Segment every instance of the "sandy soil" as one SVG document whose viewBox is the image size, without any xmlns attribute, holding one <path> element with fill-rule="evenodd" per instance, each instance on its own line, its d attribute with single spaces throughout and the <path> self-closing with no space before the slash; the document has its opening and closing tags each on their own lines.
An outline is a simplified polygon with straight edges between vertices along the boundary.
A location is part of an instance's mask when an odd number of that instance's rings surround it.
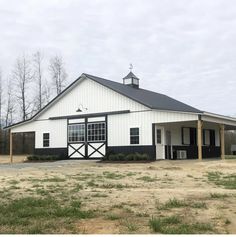
<svg viewBox="0 0 236 237">
<path fill-rule="evenodd" d="M 22 163 L 25 159 L 26 161 L 26 155 L 16 155 L 14 156 L 13 157 L 13 163 Z M 10 163 L 10 156 L 8 155 L 0 155 L 0 164 L 3 164 Z"/>
<path fill-rule="evenodd" d="M 28 180 L 55 177 L 60 177 L 66 179 L 62 187 L 64 191 L 68 190 L 76 185 L 80 184 L 84 187 L 78 191 L 78 197 L 83 201 L 86 209 L 99 211 L 100 215 L 95 218 L 82 220 L 77 223 L 79 232 L 84 233 L 94 233 L 98 234 L 107 233 L 129 233 L 132 228 L 127 223 L 132 223 L 136 225 L 135 233 L 152 233 L 147 223 L 151 216 L 162 216 L 174 214 L 180 215 L 187 220 L 191 220 L 210 223 L 214 225 L 216 233 L 232 233 L 236 234 L 236 190 L 232 189 L 226 189 L 209 181 L 207 177 L 207 172 L 213 172 L 217 171 L 227 174 L 236 174 L 236 160 L 208 160 L 200 162 L 196 160 L 174 161 L 168 161 L 164 160 L 145 164 L 137 163 L 120 164 L 114 163 L 102 163 L 94 161 L 71 161 L 53 162 L 49 163 L 20 166 L 16 164 L 12 166 L 0 166 L 0 177 L 2 185 L 9 186 L 9 180 L 16 180 L 20 181 L 18 185 L 21 190 L 17 190 L 17 195 L 25 195 L 24 190 L 32 189 L 32 183 Z M 205 202 L 208 208 L 200 209 L 192 209 L 188 207 L 180 209 L 173 209 L 166 211 L 157 209 L 157 205 L 165 202 L 171 198 L 174 198 L 191 202 Z M 213 193 L 222 194 L 227 194 L 228 198 L 210 198 Z M 113 179 L 106 176 L 106 172 L 111 172 L 122 176 Z M 120 220 L 112 220 L 105 217 L 110 214 L 121 216 Z M 153 180 L 149 181 L 145 181 L 145 176 L 150 176 Z M 19 161 L 25 157 L 16 157 Z M 230 223 L 225 223 L 227 219 Z"/>
</svg>

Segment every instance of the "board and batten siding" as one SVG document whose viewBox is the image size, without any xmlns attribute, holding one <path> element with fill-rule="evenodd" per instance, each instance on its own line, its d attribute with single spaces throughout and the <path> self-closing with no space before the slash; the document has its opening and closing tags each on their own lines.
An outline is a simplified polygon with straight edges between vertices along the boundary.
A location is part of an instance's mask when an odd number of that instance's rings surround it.
<svg viewBox="0 0 236 237">
<path fill-rule="evenodd" d="M 11 129 L 13 133 L 22 132 L 35 132 L 35 148 L 44 148 L 43 145 L 43 133 L 50 133 L 50 144 L 49 148 L 63 148 L 67 147 L 67 121 L 68 120 L 65 119 L 61 120 L 55 120 L 57 121 L 52 120 L 48 120 L 34 121 Z"/>
<path fill-rule="evenodd" d="M 69 91 L 63 96 L 54 102 L 48 109 L 44 111 L 33 121 L 27 122 L 24 124 L 17 125 L 10 130 L 14 133 L 21 132 L 35 132 L 35 148 L 43 148 L 43 133 L 50 133 L 50 148 L 56 148 L 67 147 L 67 120 L 51 120 L 48 118 L 52 117 L 72 115 L 80 115 L 94 113 L 100 113 L 107 112 L 124 110 L 137 111 L 147 110 L 147 107 L 124 96 L 98 83 L 86 78 L 79 82 L 76 86 Z M 75 112 L 81 104 L 88 109 L 82 112 Z"/>
<path fill-rule="evenodd" d="M 124 96 L 92 80 L 88 79 L 84 79 L 79 81 L 77 86 L 76 86 L 68 92 L 62 97 L 57 100 L 53 105 L 40 115 L 37 119 L 48 119 L 49 117 L 53 117 L 71 115 L 78 115 L 94 113 L 107 112 L 117 111 L 124 110 L 136 111 L 143 110 L 147 110 L 147 107 Z M 75 112 L 81 104 L 85 111 L 79 112 Z"/>
<path fill-rule="evenodd" d="M 126 114 L 116 115 L 112 115 L 108 116 L 108 146 L 126 146 L 130 145 L 130 138 L 129 134 L 130 132 L 130 128 L 139 127 L 140 139 L 140 145 L 152 145 L 152 123 L 168 123 L 175 122 L 190 121 L 197 120 L 198 116 L 195 114 L 184 113 L 174 112 L 160 111 L 152 110 L 154 111 L 133 112 Z"/>
</svg>

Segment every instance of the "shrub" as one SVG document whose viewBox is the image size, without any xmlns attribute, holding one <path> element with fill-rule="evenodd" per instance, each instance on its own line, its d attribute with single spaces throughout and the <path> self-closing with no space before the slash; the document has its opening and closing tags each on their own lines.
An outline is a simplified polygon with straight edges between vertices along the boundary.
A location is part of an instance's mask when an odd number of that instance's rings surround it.
<svg viewBox="0 0 236 237">
<path fill-rule="evenodd" d="M 62 156 L 54 155 L 31 155 L 27 157 L 27 160 L 30 161 L 49 161 L 62 160 L 63 158 Z"/>
<path fill-rule="evenodd" d="M 137 153 L 131 153 L 126 155 L 122 153 L 118 153 L 114 154 L 115 153 L 106 154 L 106 156 L 102 159 L 105 161 L 145 161 L 150 160 L 150 159 L 149 155 L 144 153 L 145 154 L 141 154 L 136 152 Z"/>
</svg>

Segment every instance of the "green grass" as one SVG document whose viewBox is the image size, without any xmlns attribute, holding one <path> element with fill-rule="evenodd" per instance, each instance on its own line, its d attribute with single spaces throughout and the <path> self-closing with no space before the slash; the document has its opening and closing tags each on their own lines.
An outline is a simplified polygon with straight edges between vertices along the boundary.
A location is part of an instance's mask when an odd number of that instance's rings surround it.
<svg viewBox="0 0 236 237">
<path fill-rule="evenodd" d="M 227 220 L 226 218 L 225 223 L 227 225 L 231 224 L 231 222 L 228 218 Z"/>
<path fill-rule="evenodd" d="M 92 195 L 91 196 L 91 197 L 95 197 L 102 198 L 108 197 L 109 196 L 103 193 L 97 193 Z"/>
<path fill-rule="evenodd" d="M 78 183 L 77 183 L 73 189 L 72 191 L 74 192 L 78 192 L 83 189 L 83 185 L 82 185 Z"/>
<path fill-rule="evenodd" d="M 115 179 L 116 180 L 121 179 L 125 177 L 124 175 L 117 173 L 119 172 L 113 173 L 115 172 L 104 171 L 103 174 L 106 179 Z"/>
<path fill-rule="evenodd" d="M 170 198 L 169 200 L 162 204 L 157 205 L 157 209 L 160 210 L 165 210 L 175 208 L 179 208 L 188 207 L 193 208 L 206 209 L 207 207 L 206 203 L 204 202 L 196 202 L 190 201 L 192 202 L 188 202 L 185 200 L 179 200 L 175 198 Z"/>
<path fill-rule="evenodd" d="M 229 195 L 228 194 L 216 193 L 210 193 L 210 197 L 213 199 L 223 199 L 229 197 Z"/>
<path fill-rule="evenodd" d="M 175 199 L 177 198 L 171 198 L 163 204 L 159 205 L 157 208 L 160 210 L 164 210 L 174 208 L 179 208 L 188 206 L 188 203 L 184 202 L 186 201 Z"/>
<path fill-rule="evenodd" d="M 91 180 L 87 182 L 87 186 L 90 187 L 98 187 L 99 186 L 96 182 L 95 184 L 95 180 Z"/>
<path fill-rule="evenodd" d="M 102 188 L 107 189 L 121 189 L 133 187 L 131 186 L 126 184 L 126 185 L 118 183 L 105 183 L 103 184 L 102 184 L 98 187 Z"/>
<path fill-rule="evenodd" d="M 117 220 L 121 218 L 119 215 L 110 213 L 111 214 L 108 214 L 105 218 L 105 219 L 110 220 Z"/>
<path fill-rule="evenodd" d="M 72 222 L 78 219 L 90 218 L 94 215 L 92 211 L 85 211 L 81 210 L 81 201 L 73 201 L 70 203 L 65 203 L 61 204 L 56 200 L 49 197 L 45 198 L 25 197 L 27 198 L 22 198 L 13 200 L 6 204 L 0 204 L 0 233 L 45 233 L 45 232 L 49 233 L 52 231 L 53 225 L 57 225 L 57 228 L 60 229 L 60 219 L 68 219 Z M 53 224 L 48 226 L 48 229 L 44 229 L 45 225 L 40 226 L 36 226 L 35 223 L 41 222 L 46 224 L 47 220 Z M 67 228 L 67 224 L 63 224 L 63 228 Z M 54 232 L 57 229 L 53 229 Z"/>
<path fill-rule="evenodd" d="M 183 222 L 181 217 L 177 216 L 169 216 L 171 217 L 156 218 L 152 217 L 149 221 L 149 225 L 151 229 L 154 233 L 171 234 L 197 234 L 208 233 L 213 231 L 211 224 L 207 223 L 197 223 L 199 222 L 193 223 L 185 223 Z"/>
<path fill-rule="evenodd" d="M 12 185 L 20 184 L 19 183 L 19 181 L 15 180 L 10 180 L 8 183 Z"/>
<path fill-rule="evenodd" d="M 236 189 L 236 173 L 226 175 L 220 172 L 209 172 L 207 173 L 208 181 L 209 181 L 214 183 L 215 185 L 223 187 L 226 189 Z"/>
<path fill-rule="evenodd" d="M 154 182 L 158 179 L 154 178 L 153 178 L 149 176 L 144 176 L 137 178 L 137 180 L 141 180 L 145 182 Z"/>
<path fill-rule="evenodd" d="M 204 202 L 195 202 L 190 205 L 192 208 L 206 209 L 207 207 L 206 203 Z"/>
<path fill-rule="evenodd" d="M 129 172 L 125 175 L 129 177 L 131 176 L 135 176 L 137 174 L 134 172 Z"/>
<path fill-rule="evenodd" d="M 125 220 L 123 223 L 123 225 L 127 228 L 129 232 L 134 232 L 138 230 L 138 226 L 134 223 L 128 220 Z"/>
<path fill-rule="evenodd" d="M 33 178 L 29 178 L 28 181 L 41 183 L 42 182 L 65 182 L 66 180 L 66 179 L 58 177 L 55 176 L 55 177 L 40 179 Z M 37 183 L 36 185 L 38 185 Z"/>
</svg>

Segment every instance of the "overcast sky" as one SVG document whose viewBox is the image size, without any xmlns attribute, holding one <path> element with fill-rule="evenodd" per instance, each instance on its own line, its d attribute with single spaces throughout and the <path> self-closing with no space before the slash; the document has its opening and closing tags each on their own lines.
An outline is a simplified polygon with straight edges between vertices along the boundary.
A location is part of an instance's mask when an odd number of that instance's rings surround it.
<svg viewBox="0 0 236 237">
<path fill-rule="evenodd" d="M 40 50 L 48 57 L 56 53 L 63 55 L 70 81 L 74 80 L 83 72 L 120 82 L 129 71 L 129 62 L 134 65 L 133 71 L 140 79 L 141 87 L 163 93 L 203 110 L 228 115 L 236 115 L 236 0 L 111 0 L 0 0 L 0 63 L 3 73 L 7 74 L 11 69 L 17 56 L 23 53 L 30 53 L 36 50 Z"/>
</svg>

